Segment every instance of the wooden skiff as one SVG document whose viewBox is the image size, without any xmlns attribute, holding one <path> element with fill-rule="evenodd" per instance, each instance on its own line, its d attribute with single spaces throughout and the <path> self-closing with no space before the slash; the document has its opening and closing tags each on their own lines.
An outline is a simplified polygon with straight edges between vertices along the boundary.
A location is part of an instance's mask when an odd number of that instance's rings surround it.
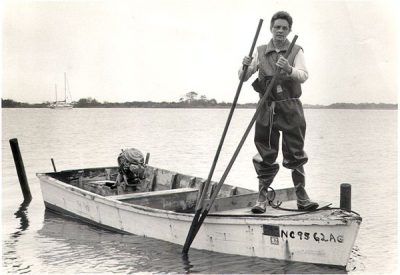
<svg viewBox="0 0 400 275">
<path fill-rule="evenodd" d="M 331 207 L 326 203 L 319 202 L 322 208 L 312 212 L 293 211 L 296 207 L 296 197 L 293 188 L 276 190 L 274 202 L 282 202 L 280 208 L 268 207 L 264 214 L 253 215 L 250 210 L 257 198 L 257 192 L 244 188 L 227 185 L 223 185 L 204 223 L 192 244 L 193 248 L 232 254 L 341 266 L 346 266 L 352 250 L 362 219 L 358 214 Z M 118 173 L 118 167 L 111 167 L 70 170 L 47 173 L 38 173 L 45 206 L 51 210 L 78 217 L 83 220 L 108 229 L 154 238 L 183 245 L 193 218 L 195 207 L 204 179 L 157 168 L 146 166 L 146 177 L 135 191 L 109 187 L 114 183 Z M 210 189 L 217 184 L 213 182 Z"/>
</svg>

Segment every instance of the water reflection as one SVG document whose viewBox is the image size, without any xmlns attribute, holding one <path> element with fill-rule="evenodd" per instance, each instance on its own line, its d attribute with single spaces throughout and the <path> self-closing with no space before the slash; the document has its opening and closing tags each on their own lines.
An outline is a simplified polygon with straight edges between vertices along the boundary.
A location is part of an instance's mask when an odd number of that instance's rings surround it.
<svg viewBox="0 0 400 275">
<path fill-rule="evenodd" d="M 19 230 L 12 234 L 12 238 L 16 238 L 21 235 L 21 232 L 25 231 L 29 226 L 29 220 L 27 214 L 28 207 L 31 201 L 30 199 L 29 201 L 25 201 L 21 204 L 19 208 L 14 214 L 16 218 L 20 219 L 20 227 L 18 228 Z"/>
<path fill-rule="evenodd" d="M 25 273 L 30 272 L 30 265 L 25 263 L 17 253 L 17 245 L 21 237 L 28 228 L 29 226 L 28 211 L 28 207 L 30 203 L 30 199 L 29 201 L 25 201 L 20 205 L 18 210 L 13 214 L 19 221 L 19 226 L 15 232 L 11 234 L 9 239 L 4 242 L 4 253 L 3 257 L 4 263 L 4 267 L 19 273 Z"/>
<path fill-rule="evenodd" d="M 189 254 L 182 254 L 182 260 L 183 268 L 186 274 L 189 273 L 190 273 L 192 267 L 193 269 L 193 265 L 190 262 L 189 258 Z"/>
<path fill-rule="evenodd" d="M 119 273 L 147 272 L 158 273 L 216 273 L 220 274 L 237 273 L 321 273 L 346 273 L 343 269 L 312 264 L 296 263 L 275 260 L 238 256 L 199 250 L 192 248 L 187 256 L 182 257 L 181 251 L 182 247 L 178 245 L 149 238 L 126 234 L 114 233 L 82 222 L 73 218 L 59 215 L 50 211 L 46 210 L 43 228 L 38 231 L 39 237 L 39 242 L 45 249 L 39 249 L 37 257 L 43 262 L 43 271 L 61 273 L 82 273 L 88 270 L 92 273 L 106 273 L 110 272 Z"/>
</svg>

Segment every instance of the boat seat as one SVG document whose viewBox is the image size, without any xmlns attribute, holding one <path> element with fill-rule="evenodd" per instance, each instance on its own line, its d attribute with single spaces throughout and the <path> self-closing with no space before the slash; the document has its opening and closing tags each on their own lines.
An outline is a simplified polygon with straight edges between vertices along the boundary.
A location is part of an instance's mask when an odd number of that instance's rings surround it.
<svg viewBox="0 0 400 275">
<path fill-rule="evenodd" d="M 120 195 L 107 196 L 106 198 L 121 201 L 127 203 L 151 207 L 154 208 L 179 212 L 193 212 L 196 205 L 198 194 L 198 189 L 194 188 L 180 188 L 176 189 L 173 189 L 156 191 L 137 193 L 124 194 Z"/>
<path fill-rule="evenodd" d="M 162 190 L 147 192 L 134 193 L 124 194 L 119 195 L 107 196 L 107 198 L 112 199 L 119 200 L 123 201 L 124 200 L 134 199 L 150 197 L 163 196 L 167 196 L 173 194 L 178 194 L 187 193 L 198 192 L 198 189 L 194 188 L 180 188 L 178 189 L 174 189 Z"/>
</svg>

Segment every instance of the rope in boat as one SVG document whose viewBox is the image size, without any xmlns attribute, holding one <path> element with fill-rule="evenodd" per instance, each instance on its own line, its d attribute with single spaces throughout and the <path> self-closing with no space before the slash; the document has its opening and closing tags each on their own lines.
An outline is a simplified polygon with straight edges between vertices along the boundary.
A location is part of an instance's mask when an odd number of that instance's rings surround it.
<svg viewBox="0 0 400 275">
<path fill-rule="evenodd" d="M 268 189 L 271 189 L 271 191 L 272 192 L 267 192 L 267 195 L 268 204 L 274 208 L 279 208 L 282 203 L 283 202 L 277 201 L 276 205 L 274 202 L 273 202 L 276 196 L 276 193 L 274 189 L 270 186 L 267 188 L 267 191 L 269 190 Z M 269 198 L 269 194 L 271 194 L 271 198 Z"/>
<path fill-rule="evenodd" d="M 275 203 L 273 202 L 276 196 L 276 193 L 274 189 L 270 186 L 267 188 L 272 190 L 271 191 L 267 193 L 267 197 L 268 203 L 272 208 L 286 211 L 299 212 L 306 212 L 302 214 L 315 212 L 323 210 L 328 210 L 326 209 L 333 210 L 343 210 L 342 208 L 336 207 L 330 207 L 331 204 L 329 204 L 323 207 L 312 210 L 303 210 L 287 208 L 281 207 L 282 202 L 278 201 Z M 355 214 L 359 216 L 361 216 L 360 214 L 352 210 L 348 211 L 348 210 L 345 211 L 350 212 Z M 269 194 L 271 194 L 271 196 L 269 199 Z"/>
</svg>

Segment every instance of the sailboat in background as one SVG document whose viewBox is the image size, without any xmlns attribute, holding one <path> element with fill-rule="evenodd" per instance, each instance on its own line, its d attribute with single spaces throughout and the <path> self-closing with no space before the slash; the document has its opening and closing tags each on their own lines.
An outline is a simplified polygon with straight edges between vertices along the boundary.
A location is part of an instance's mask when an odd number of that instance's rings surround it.
<svg viewBox="0 0 400 275">
<path fill-rule="evenodd" d="M 55 90 L 56 98 L 55 102 L 51 103 L 49 106 L 50 108 L 55 109 L 72 109 L 73 107 L 72 103 L 67 101 L 67 79 L 65 71 L 64 74 L 64 100 L 58 101 L 57 98 L 57 85 L 55 85 Z M 71 95 L 69 89 L 68 89 L 70 97 L 71 100 Z"/>
</svg>

